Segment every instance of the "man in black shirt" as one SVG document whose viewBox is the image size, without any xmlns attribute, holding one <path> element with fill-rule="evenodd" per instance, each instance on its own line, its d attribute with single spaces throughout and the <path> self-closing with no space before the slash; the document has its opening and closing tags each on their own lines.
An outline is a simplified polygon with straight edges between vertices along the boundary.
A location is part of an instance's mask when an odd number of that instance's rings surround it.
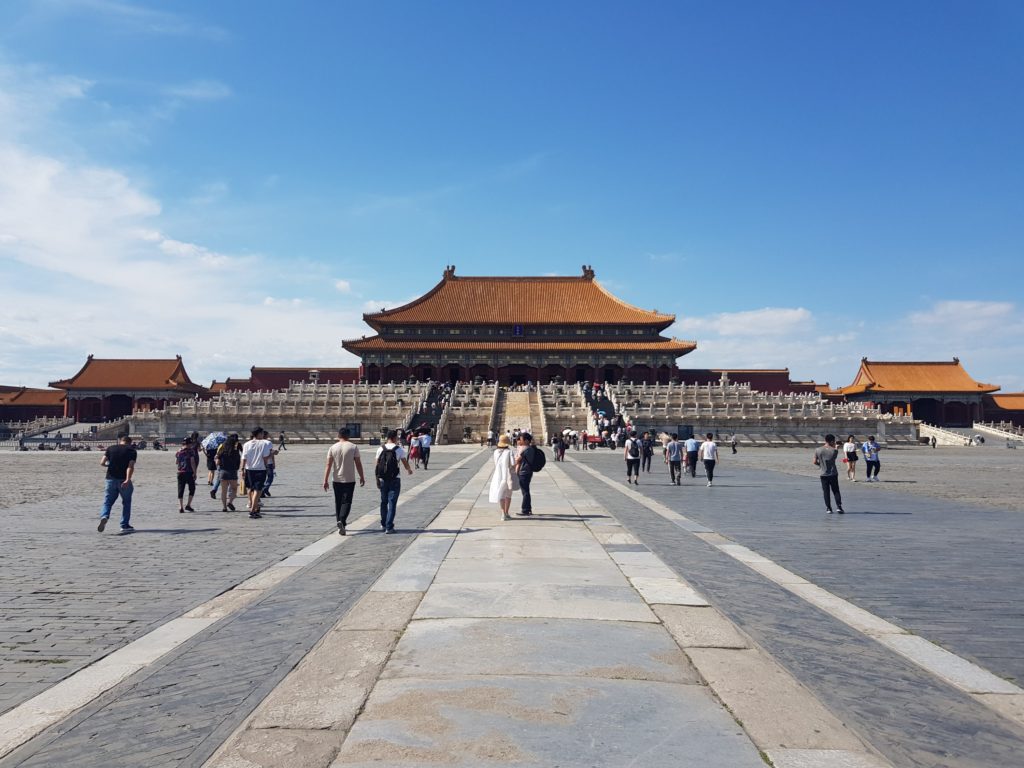
<svg viewBox="0 0 1024 768">
<path fill-rule="evenodd" d="M 131 445 L 130 435 L 123 433 L 119 437 L 119 445 L 108 447 L 100 464 L 106 468 L 105 495 L 97 530 L 102 532 L 105 528 L 115 501 L 120 496 L 122 503 L 122 513 L 120 525 L 122 535 L 135 531 L 130 525 L 131 503 L 133 489 L 132 478 L 137 457 L 137 452 Z"/>
</svg>

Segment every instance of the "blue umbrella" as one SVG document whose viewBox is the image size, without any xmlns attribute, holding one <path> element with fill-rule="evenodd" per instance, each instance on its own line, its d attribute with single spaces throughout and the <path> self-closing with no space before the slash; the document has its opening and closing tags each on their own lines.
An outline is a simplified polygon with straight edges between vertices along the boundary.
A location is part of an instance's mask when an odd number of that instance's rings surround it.
<svg viewBox="0 0 1024 768">
<path fill-rule="evenodd" d="M 212 448 L 217 448 L 226 441 L 227 437 L 224 432 L 212 432 L 200 442 L 204 450 L 209 450 Z"/>
</svg>

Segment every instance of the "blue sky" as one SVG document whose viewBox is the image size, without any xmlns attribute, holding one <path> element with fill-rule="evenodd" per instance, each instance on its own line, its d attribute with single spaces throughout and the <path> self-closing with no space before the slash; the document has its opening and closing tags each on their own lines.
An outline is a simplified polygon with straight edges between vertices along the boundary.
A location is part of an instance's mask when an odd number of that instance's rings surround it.
<svg viewBox="0 0 1024 768">
<path fill-rule="evenodd" d="M 849 384 L 861 359 L 960 359 L 976 378 L 1024 390 L 1024 5 L 1017 2 L 437 2 L 123 2 L 119 0 L 8 0 L 0 5 L 0 261 L 5 307 L 0 316 L 0 383 L 38 385 L 74 373 L 86 356 L 182 356 L 195 380 L 244 375 L 250 365 L 352 365 L 339 340 L 367 333 L 360 314 L 411 299 L 434 285 L 449 262 L 462 274 L 573 274 L 592 263 L 601 282 L 629 302 L 678 315 L 671 334 L 699 342 L 682 366 L 790 367 L 794 377 Z"/>
</svg>

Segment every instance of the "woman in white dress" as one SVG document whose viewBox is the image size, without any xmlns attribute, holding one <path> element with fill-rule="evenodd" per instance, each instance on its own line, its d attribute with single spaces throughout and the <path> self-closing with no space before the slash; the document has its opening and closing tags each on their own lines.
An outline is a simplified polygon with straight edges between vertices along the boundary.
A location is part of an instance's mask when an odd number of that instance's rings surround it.
<svg viewBox="0 0 1024 768">
<path fill-rule="evenodd" d="M 502 513 L 502 520 L 510 520 L 509 510 L 513 491 L 517 485 L 514 464 L 515 460 L 512 453 L 507 435 L 501 435 L 493 454 L 494 470 L 492 475 L 489 496 L 489 502 L 498 503 Z"/>
</svg>

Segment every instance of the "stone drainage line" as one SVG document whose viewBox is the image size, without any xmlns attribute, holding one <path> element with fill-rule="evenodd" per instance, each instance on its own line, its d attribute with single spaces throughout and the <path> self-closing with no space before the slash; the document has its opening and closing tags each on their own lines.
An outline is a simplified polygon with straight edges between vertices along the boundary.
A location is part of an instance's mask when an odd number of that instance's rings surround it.
<svg viewBox="0 0 1024 768">
<path fill-rule="evenodd" d="M 135 673 L 145 668 L 210 626 L 246 606 L 298 571 L 350 539 L 332 532 L 199 606 L 166 623 L 64 679 L 0 716 L 0 759 L 47 728 L 68 716 Z M 416 497 L 468 463 L 479 454 L 474 452 L 403 494 L 402 498 L 407 500 Z M 348 528 L 357 532 L 372 527 L 379 519 L 377 513 L 366 513 Z"/>
<path fill-rule="evenodd" d="M 700 539 L 841 622 L 898 654 L 1004 717 L 1020 725 L 1024 725 L 1024 690 L 978 665 L 869 612 L 797 575 L 760 554 L 634 490 L 627 488 L 574 458 L 570 457 L 581 469 Z"/>
</svg>

